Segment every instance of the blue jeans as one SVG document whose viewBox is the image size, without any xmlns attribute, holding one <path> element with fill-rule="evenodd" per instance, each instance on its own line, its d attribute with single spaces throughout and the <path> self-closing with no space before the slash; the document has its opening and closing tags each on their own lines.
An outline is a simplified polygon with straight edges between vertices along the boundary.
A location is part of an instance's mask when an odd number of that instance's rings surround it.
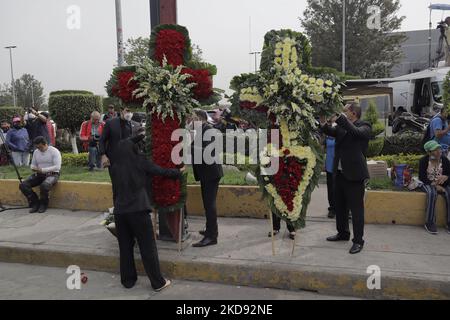
<svg viewBox="0 0 450 320">
<path fill-rule="evenodd" d="M 437 199 L 438 198 L 438 194 L 437 190 L 435 186 L 427 185 L 423 185 L 422 190 L 427 194 L 426 213 L 426 223 L 432 225 L 436 224 L 436 212 L 435 208 Z M 447 216 L 447 225 L 450 226 L 450 186 L 445 187 L 445 194 L 443 194 L 444 198 L 446 202 Z"/>
<path fill-rule="evenodd" d="M 88 152 L 89 150 L 89 165 L 87 165 L 91 168 L 98 167 L 96 168 L 101 168 L 101 161 L 98 149 L 98 147 L 89 147 Z"/>
</svg>

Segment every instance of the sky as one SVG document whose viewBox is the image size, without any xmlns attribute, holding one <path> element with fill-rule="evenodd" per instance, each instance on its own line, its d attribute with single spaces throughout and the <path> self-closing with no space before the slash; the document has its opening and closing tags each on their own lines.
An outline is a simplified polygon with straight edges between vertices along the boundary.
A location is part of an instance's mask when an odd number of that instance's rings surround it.
<svg viewBox="0 0 450 320">
<path fill-rule="evenodd" d="M 100 95 L 106 95 L 104 86 L 117 62 L 115 17 L 115 0 L 0 0 L 0 83 L 11 82 L 9 51 L 2 48 L 11 45 L 16 45 L 13 54 L 14 78 L 28 72 L 42 82 L 46 94 L 55 90 L 71 89 L 88 90 Z M 178 23 L 188 28 L 192 42 L 201 47 L 205 61 L 218 65 L 218 74 L 214 80 L 214 86 L 227 90 L 232 76 L 255 70 L 254 58 L 248 54 L 253 51 L 261 51 L 264 35 L 268 30 L 286 28 L 302 31 L 299 20 L 306 8 L 307 0 L 178 0 Z M 149 0 L 122 0 L 122 11 L 124 40 L 131 37 L 148 36 L 150 32 Z M 400 14 L 406 16 L 401 31 L 428 29 L 430 0 L 401 0 L 402 6 Z M 80 9 L 80 28 L 70 29 L 67 25 L 70 15 L 66 10 L 74 4 Z M 434 24 L 450 13 L 434 12 L 433 17 Z M 431 3 L 450 3 L 450 0 L 438 0 Z"/>
</svg>

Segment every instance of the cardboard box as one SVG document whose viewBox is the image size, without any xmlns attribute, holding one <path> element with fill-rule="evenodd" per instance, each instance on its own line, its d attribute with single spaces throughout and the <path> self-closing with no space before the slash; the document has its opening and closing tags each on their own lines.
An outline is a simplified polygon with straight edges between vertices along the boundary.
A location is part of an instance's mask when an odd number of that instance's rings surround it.
<svg viewBox="0 0 450 320">
<path fill-rule="evenodd" d="M 376 178 L 384 178 L 388 176 L 387 171 L 387 163 L 384 161 L 374 161 L 372 160 L 367 162 L 368 169 L 369 173 L 371 179 Z"/>
</svg>

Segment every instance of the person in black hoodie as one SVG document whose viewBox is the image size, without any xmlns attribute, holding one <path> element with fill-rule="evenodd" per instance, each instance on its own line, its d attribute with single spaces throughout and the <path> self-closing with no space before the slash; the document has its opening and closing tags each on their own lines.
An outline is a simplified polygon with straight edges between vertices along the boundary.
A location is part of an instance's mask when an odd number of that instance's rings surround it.
<svg viewBox="0 0 450 320">
<path fill-rule="evenodd" d="M 449 183 L 450 171 L 450 161 L 442 154 L 441 145 L 433 139 L 424 145 L 424 148 L 427 153 L 419 162 L 419 178 L 423 184 L 422 189 L 427 194 L 426 219 L 425 229 L 432 234 L 437 234 L 435 206 L 438 194 L 443 194 L 447 204 L 447 230 L 450 234 L 450 187 Z"/>
<path fill-rule="evenodd" d="M 145 137 L 142 135 L 119 141 L 117 147 L 117 153 L 114 157 L 115 161 L 111 169 L 112 183 L 116 192 L 116 197 L 114 201 L 114 214 L 120 253 L 120 269 L 122 285 L 127 288 L 132 288 L 137 280 L 137 276 L 133 253 L 135 241 L 137 239 L 144 267 L 154 290 L 159 291 L 170 285 L 172 281 L 164 279 L 161 273 L 157 249 L 153 232 L 153 227 L 150 215 L 151 208 L 150 201 L 150 192 L 148 188 L 148 180 L 152 175 L 165 176 L 176 179 L 180 177 L 184 169 L 163 169 L 150 161 L 140 152 L 138 143 Z"/>
</svg>

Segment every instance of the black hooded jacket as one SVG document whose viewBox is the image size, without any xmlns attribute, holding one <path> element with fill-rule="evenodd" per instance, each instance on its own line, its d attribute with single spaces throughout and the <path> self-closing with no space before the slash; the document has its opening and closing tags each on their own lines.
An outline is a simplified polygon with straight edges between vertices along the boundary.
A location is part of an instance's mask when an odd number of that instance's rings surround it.
<svg viewBox="0 0 450 320">
<path fill-rule="evenodd" d="M 112 181 L 116 193 L 116 197 L 114 205 L 114 214 L 122 214 L 147 211 L 151 211 L 150 198 L 150 191 L 148 188 L 148 180 L 152 176 L 164 176 L 172 178 L 177 178 L 181 177 L 181 172 L 177 169 L 165 169 L 160 167 L 148 160 L 144 154 L 140 152 L 137 144 L 132 139 L 128 139 L 119 141 L 117 156 L 112 167 Z"/>
</svg>

